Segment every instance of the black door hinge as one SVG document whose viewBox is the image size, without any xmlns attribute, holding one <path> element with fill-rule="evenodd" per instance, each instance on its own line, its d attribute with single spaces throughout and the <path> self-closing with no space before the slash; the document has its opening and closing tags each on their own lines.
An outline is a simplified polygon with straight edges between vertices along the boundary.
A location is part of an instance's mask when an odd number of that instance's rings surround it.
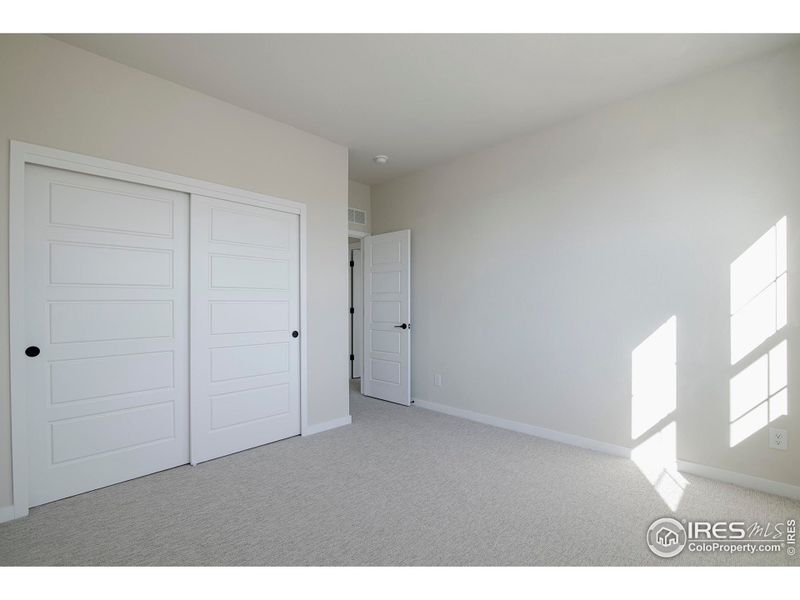
<svg viewBox="0 0 800 600">
<path fill-rule="evenodd" d="M 351 313 L 349 314 L 354 314 L 354 307 L 350 307 L 349 312 Z"/>
<path fill-rule="evenodd" d="M 350 361 L 354 361 L 354 354 L 350 354 L 349 357 L 350 355 Z"/>
<path fill-rule="evenodd" d="M 352 259 L 349 263 L 349 265 L 351 268 L 354 267 L 354 262 Z"/>
</svg>

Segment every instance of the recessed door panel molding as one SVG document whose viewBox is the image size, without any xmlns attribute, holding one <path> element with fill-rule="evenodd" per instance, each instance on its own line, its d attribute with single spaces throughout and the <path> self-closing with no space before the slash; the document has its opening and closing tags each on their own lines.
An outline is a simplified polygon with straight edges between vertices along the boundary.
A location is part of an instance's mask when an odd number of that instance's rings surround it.
<svg viewBox="0 0 800 600">
<path fill-rule="evenodd" d="M 196 463 L 300 434 L 300 342 L 291 332 L 299 330 L 299 217 L 295 214 L 193 194 L 191 217 L 192 254 L 191 259 L 191 278 L 193 285 L 191 312 L 192 462 Z"/>
<path fill-rule="evenodd" d="M 174 364 L 175 360 L 175 352 L 153 352 L 50 361 L 50 372 L 51 402 L 55 404 L 59 403 L 100 398 L 170 388 L 175 384 Z"/>
<path fill-rule="evenodd" d="M 376 236 L 372 236 L 372 242 L 371 255 L 368 263 L 370 266 L 391 265 L 398 265 L 402 263 L 403 255 L 402 257 L 403 248 L 402 243 L 395 239 L 381 237 L 386 234 Z"/>
<path fill-rule="evenodd" d="M 148 197 L 126 193 L 121 190 L 89 188 L 52 181 L 50 188 L 50 224 L 85 229 L 95 229 L 150 236 L 173 237 L 173 201 L 167 197 Z"/>
<path fill-rule="evenodd" d="M 30 507 L 189 462 L 188 404 L 188 195 L 98 176 L 28 164 L 25 171 L 25 261 L 26 343 L 37 347 L 41 353 L 25 362 Z"/>
<path fill-rule="evenodd" d="M 214 430 L 226 428 L 245 423 L 249 423 L 288 413 L 290 409 L 290 387 L 288 383 L 274 385 L 220 394 L 211 396 L 211 429 Z"/>
<path fill-rule="evenodd" d="M 288 260 L 280 258 L 260 258 L 248 256 L 238 256 L 210 254 L 210 287 L 218 289 L 238 289 L 273 290 L 288 291 L 290 267 Z"/>
<path fill-rule="evenodd" d="M 212 335 L 220 335 L 246 333 L 262 333 L 289 330 L 289 302 L 281 301 L 260 302 L 256 301 L 218 301 L 210 303 L 211 318 L 210 331 Z"/>
<path fill-rule="evenodd" d="M 173 257 L 171 251 L 129 247 L 55 242 L 50 242 L 49 262 L 50 284 L 57 285 L 96 286 L 171 287 L 173 283 L 172 279 Z"/>
<path fill-rule="evenodd" d="M 123 410 L 53 422 L 52 427 L 52 461 L 54 465 L 78 459 L 98 456 L 112 451 L 127 450 L 146 444 L 173 439 L 175 434 L 174 412 L 172 403 L 154 404 Z"/>
<path fill-rule="evenodd" d="M 364 366 L 361 385 L 363 394 L 405 405 L 410 405 L 410 341 L 411 330 L 410 297 L 410 230 L 365 237 L 363 241 L 364 261 Z"/>
<path fill-rule="evenodd" d="M 379 301 L 370 301 L 372 319 L 374 323 L 386 323 L 395 324 L 403 322 L 402 316 L 403 312 L 402 302 L 398 300 L 389 301 L 383 300 Z"/>
<path fill-rule="evenodd" d="M 401 381 L 401 365 L 399 361 L 390 361 L 371 358 L 371 375 L 374 380 L 385 384 L 400 385 Z"/>
<path fill-rule="evenodd" d="M 223 209 L 212 209 L 211 224 L 211 241 L 239 245 L 249 245 L 267 248 L 282 249 L 288 251 L 291 237 L 287 229 L 286 222 L 282 214 L 258 216 L 249 212 Z"/>
<path fill-rule="evenodd" d="M 289 342 L 274 342 L 266 344 L 220 347 L 211 349 L 211 381 L 215 382 L 261 376 L 271 374 L 289 372 Z"/>
<path fill-rule="evenodd" d="M 50 317 L 50 344 L 84 342 L 98 342 L 153 338 L 171 338 L 174 332 L 173 305 L 171 301 L 67 301 L 49 303 Z"/>
<path fill-rule="evenodd" d="M 372 351 L 374 352 L 389 353 L 399 355 L 401 351 L 401 336 L 394 332 L 375 330 L 371 332 Z"/>
<path fill-rule="evenodd" d="M 401 273 L 398 271 L 393 271 L 391 272 L 374 272 L 371 274 L 372 280 L 372 292 L 374 295 L 383 294 L 399 294 L 401 290 Z"/>
</svg>

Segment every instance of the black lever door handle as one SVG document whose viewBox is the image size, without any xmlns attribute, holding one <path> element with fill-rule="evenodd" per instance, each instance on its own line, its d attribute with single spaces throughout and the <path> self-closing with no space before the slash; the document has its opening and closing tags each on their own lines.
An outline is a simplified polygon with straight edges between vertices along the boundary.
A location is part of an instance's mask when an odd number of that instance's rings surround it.
<svg viewBox="0 0 800 600">
<path fill-rule="evenodd" d="M 40 354 L 40 350 L 38 347 L 34 346 L 30 346 L 25 349 L 25 352 L 26 356 L 31 357 L 36 357 Z"/>
<path fill-rule="evenodd" d="M 402 323 L 404 324 L 393 326 L 396 328 L 407 329 L 408 325 L 406 323 Z"/>
</svg>

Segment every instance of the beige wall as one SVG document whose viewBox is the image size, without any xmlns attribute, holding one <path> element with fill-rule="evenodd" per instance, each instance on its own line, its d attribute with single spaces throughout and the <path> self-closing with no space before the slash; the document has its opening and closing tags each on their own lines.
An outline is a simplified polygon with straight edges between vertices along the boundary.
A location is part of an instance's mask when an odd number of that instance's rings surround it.
<svg viewBox="0 0 800 600">
<path fill-rule="evenodd" d="M 339 258 L 345 254 L 347 225 L 348 161 L 346 148 L 307 133 L 42 36 L 0 35 L 0 382 L 0 507 L 11 504 L 8 344 L 8 140 L 13 139 L 91 155 L 304 202 L 308 208 L 308 269 L 309 417 L 312 425 L 344 416 L 349 412 L 346 370 L 347 328 L 347 264 Z"/>
<path fill-rule="evenodd" d="M 794 48 L 612 106 L 566 124 L 372 188 L 373 234 L 408 228 L 412 229 L 412 395 L 418 398 L 628 447 L 638 445 L 631 432 L 631 352 L 673 314 L 677 317 L 677 413 L 668 416 L 677 422 L 677 451 L 681 459 L 800 486 L 800 221 L 800 48 Z M 789 217 L 789 324 L 741 365 L 731 366 L 729 276 L 731 263 L 783 216 Z M 735 447 L 729 448 L 729 379 L 747 363 L 786 336 L 789 344 L 789 414 L 774 424 L 789 431 L 789 451 L 769 450 L 765 428 Z M 435 372 L 443 374 L 443 386 L 433 386 Z"/>
<path fill-rule="evenodd" d="M 366 225 L 349 224 L 349 229 L 370 233 L 371 229 L 371 194 L 370 187 L 364 184 L 351 180 L 350 179 L 348 193 L 348 206 L 354 208 L 360 209 L 366 211 Z"/>
</svg>

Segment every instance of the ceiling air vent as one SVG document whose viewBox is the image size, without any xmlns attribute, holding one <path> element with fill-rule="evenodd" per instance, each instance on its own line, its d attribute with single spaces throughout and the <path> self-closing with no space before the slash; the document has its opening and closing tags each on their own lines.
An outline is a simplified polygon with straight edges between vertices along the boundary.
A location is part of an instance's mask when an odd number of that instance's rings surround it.
<svg viewBox="0 0 800 600">
<path fill-rule="evenodd" d="M 353 208 L 348 208 L 348 222 L 352 224 L 365 225 L 366 223 L 366 212 L 362 210 Z"/>
</svg>

